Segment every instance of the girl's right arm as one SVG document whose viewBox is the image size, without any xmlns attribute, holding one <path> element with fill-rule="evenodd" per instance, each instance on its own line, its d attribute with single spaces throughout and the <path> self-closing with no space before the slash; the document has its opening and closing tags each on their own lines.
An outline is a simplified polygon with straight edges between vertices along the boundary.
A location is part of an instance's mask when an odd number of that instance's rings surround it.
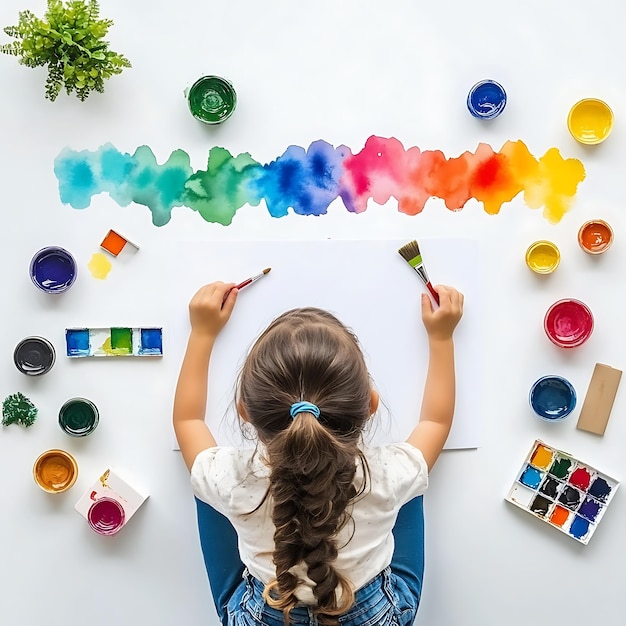
<svg viewBox="0 0 626 626">
<path fill-rule="evenodd" d="M 209 364 L 215 340 L 230 317 L 236 302 L 237 292 L 232 283 L 215 282 L 201 288 L 193 297 L 189 305 L 191 329 L 176 388 L 173 411 L 173 424 L 178 443 L 185 463 L 190 471 L 198 453 L 206 449 L 217 445 L 213 435 L 205 422 L 205 414 L 207 401 Z"/>
<path fill-rule="evenodd" d="M 435 463 L 446 441 L 452 425 L 455 405 L 455 374 L 453 332 L 462 316 L 464 296 L 454 288 L 437 285 L 436 289 L 440 299 L 440 307 L 434 311 L 428 294 L 422 294 L 422 319 L 428 335 L 429 360 L 419 421 L 407 440 L 412 445 L 420 449 L 430 470 Z"/>
</svg>

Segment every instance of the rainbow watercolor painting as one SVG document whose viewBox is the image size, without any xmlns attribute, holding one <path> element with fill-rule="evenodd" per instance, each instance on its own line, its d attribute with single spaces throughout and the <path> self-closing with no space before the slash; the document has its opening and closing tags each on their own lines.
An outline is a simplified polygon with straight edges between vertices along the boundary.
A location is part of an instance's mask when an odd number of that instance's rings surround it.
<svg viewBox="0 0 626 626">
<path fill-rule="evenodd" d="M 76 209 L 88 208 L 94 195 L 106 192 L 120 207 L 135 203 L 149 207 L 154 225 L 163 226 L 170 221 L 173 207 L 186 207 L 197 212 L 208 222 L 230 225 L 237 211 L 245 205 L 258 206 L 263 200 L 270 215 L 277 218 L 287 216 L 291 208 L 296 215 L 324 215 L 333 201 L 339 198 L 350 213 L 363 213 L 371 201 L 383 206 L 394 197 L 399 213 L 419 215 L 430 198 L 441 198 L 450 211 L 460 211 L 471 198 L 482 204 L 486 213 L 494 215 L 521 192 L 527 206 L 532 209 L 543 209 L 543 215 L 550 223 L 557 223 L 571 207 L 579 184 L 586 176 L 580 160 L 563 157 L 557 148 L 550 148 L 541 158 L 535 158 L 522 141 L 507 141 L 497 153 L 488 144 L 480 143 L 475 152 L 465 152 L 457 157 L 447 158 L 440 150 L 422 151 L 417 147 L 405 148 L 398 139 L 371 136 L 356 155 L 346 146 L 335 147 L 323 140 L 314 141 L 307 149 L 293 145 L 271 163 L 261 164 L 245 153 L 234 156 L 225 148 L 215 147 L 210 150 L 206 170 L 193 171 L 189 154 L 180 149 L 173 151 L 165 163 L 160 165 L 149 146 L 141 146 L 131 155 L 107 144 L 94 151 L 65 149 L 55 158 L 54 171 L 58 181 L 61 201 Z"/>
</svg>

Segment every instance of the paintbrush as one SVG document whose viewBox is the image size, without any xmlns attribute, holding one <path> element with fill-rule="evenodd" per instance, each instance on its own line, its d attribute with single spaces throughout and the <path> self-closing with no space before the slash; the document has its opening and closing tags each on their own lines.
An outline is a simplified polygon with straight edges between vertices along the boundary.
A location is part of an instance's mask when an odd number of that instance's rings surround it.
<svg viewBox="0 0 626 626">
<path fill-rule="evenodd" d="M 417 241 L 413 240 L 400 248 L 398 251 L 399 253 L 417 273 L 437 304 L 439 305 L 439 295 L 433 287 L 426 270 L 419 248 Z"/>
<path fill-rule="evenodd" d="M 255 282 L 270 272 L 272 268 L 266 268 L 258 274 L 248 278 L 226 292 L 224 296 L 223 301 L 225 301 L 229 294 L 232 289 L 237 289 L 239 290 Z"/>
</svg>

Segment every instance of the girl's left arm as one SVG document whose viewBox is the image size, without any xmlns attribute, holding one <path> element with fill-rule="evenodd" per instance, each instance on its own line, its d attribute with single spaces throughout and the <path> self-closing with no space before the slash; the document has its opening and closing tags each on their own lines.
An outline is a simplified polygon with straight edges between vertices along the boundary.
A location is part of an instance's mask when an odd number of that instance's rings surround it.
<svg viewBox="0 0 626 626">
<path fill-rule="evenodd" d="M 205 422 L 206 405 L 208 389 L 208 374 L 211 355 L 216 338 L 230 317 L 237 297 L 237 289 L 232 289 L 233 285 L 219 282 L 203 286 L 194 296 L 190 302 L 189 307 L 191 330 L 179 375 L 175 394 L 173 410 L 173 423 L 178 443 L 185 463 L 190 471 L 198 452 L 217 445 L 213 435 Z"/>
</svg>

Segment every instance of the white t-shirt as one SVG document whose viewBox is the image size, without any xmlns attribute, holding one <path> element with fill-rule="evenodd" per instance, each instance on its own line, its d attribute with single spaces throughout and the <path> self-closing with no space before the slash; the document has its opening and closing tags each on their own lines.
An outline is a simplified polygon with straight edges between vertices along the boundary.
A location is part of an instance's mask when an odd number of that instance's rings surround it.
<svg viewBox="0 0 626 626">
<path fill-rule="evenodd" d="M 428 469 L 421 451 L 408 443 L 398 443 L 385 446 L 362 448 L 370 467 L 369 488 L 353 505 L 352 516 L 355 524 L 349 523 L 337 534 L 338 556 L 334 564 L 337 569 L 349 579 L 357 590 L 377 575 L 390 564 L 394 547 L 392 531 L 400 507 L 425 491 L 428 485 Z M 251 448 L 218 447 L 203 450 L 196 458 L 191 471 L 191 483 L 196 496 L 227 517 L 236 529 L 241 560 L 253 576 L 266 584 L 275 577 L 275 569 L 272 561 L 274 525 L 271 519 L 271 498 L 267 498 L 261 507 L 251 515 L 246 515 L 258 506 L 267 490 L 269 469 L 263 462 L 260 453 Z M 306 582 L 296 590 L 297 599 L 308 604 L 316 603 L 312 591 L 313 583 L 306 576 L 305 564 L 292 569 Z M 359 464 L 354 484 L 361 484 L 362 474 Z"/>
</svg>

